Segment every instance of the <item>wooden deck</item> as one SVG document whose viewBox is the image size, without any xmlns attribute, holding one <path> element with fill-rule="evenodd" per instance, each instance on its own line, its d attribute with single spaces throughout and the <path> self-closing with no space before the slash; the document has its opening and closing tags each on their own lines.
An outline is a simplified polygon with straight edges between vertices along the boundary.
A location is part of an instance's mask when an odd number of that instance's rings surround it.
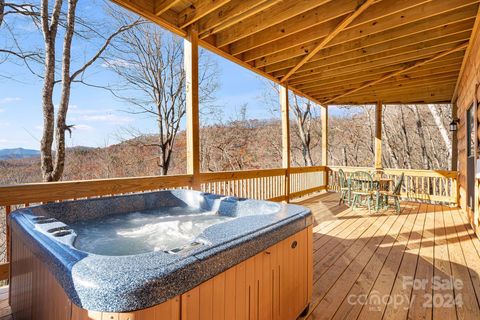
<svg viewBox="0 0 480 320">
<path fill-rule="evenodd" d="M 437 205 L 405 203 L 400 214 L 389 211 L 376 213 L 358 209 L 353 211 L 345 206 L 338 206 L 338 196 L 332 192 L 296 202 L 310 207 L 314 213 L 316 222 L 314 230 L 314 279 L 313 304 L 306 319 L 443 319 L 480 319 L 480 241 L 476 238 L 465 217 L 459 210 Z M 11 319 L 7 301 L 8 293 L 7 288 L 0 288 L 0 320 Z"/>
<path fill-rule="evenodd" d="M 480 244 L 461 211 L 446 206 L 412 203 L 404 203 L 400 215 L 390 211 L 376 213 L 358 209 L 353 211 L 345 206 L 338 206 L 338 195 L 329 193 L 298 202 L 311 208 L 314 213 L 317 225 L 314 229 L 314 273 L 313 304 L 306 319 L 443 319 L 480 319 Z"/>
</svg>

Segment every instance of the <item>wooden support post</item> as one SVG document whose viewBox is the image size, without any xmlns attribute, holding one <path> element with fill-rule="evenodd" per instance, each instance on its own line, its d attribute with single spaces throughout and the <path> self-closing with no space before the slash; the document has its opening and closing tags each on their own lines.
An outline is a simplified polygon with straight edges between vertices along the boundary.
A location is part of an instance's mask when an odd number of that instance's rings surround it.
<svg viewBox="0 0 480 320">
<path fill-rule="evenodd" d="M 286 170 L 285 179 L 285 199 L 288 203 L 290 199 L 290 156 L 291 158 L 290 149 L 290 132 L 289 109 L 288 87 L 286 83 L 285 85 L 280 85 L 280 100 L 281 108 L 282 130 L 282 167 Z"/>
<path fill-rule="evenodd" d="M 451 166 L 450 170 L 455 171 L 457 171 L 458 161 L 458 139 L 457 135 L 458 129 L 456 132 L 452 132 L 452 140 L 451 161 Z M 452 119 L 458 119 L 457 111 L 458 109 L 456 100 L 451 106 L 452 109 L 451 112 Z"/>
<path fill-rule="evenodd" d="M 378 170 L 382 170 L 382 115 L 382 110 L 383 106 L 381 101 L 378 101 L 376 106 L 375 113 L 375 169 Z"/>
<path fill-rule="evenodd" d="M 322 134 L 321 156 L 321 160 L 322 158 L 321 165 L 327 167 L 328 165 L 328 105 L 322 105 L 321 108 L 321 112 Z M 325 180 L 324 182 L 327 188 L 328 188 L 329 179 L 328 178 L 329 172 L 328 168 L 326 168 L 325 173 Z"/>
<path fill-rule="evenodd" d="M 198 73 L 198 33 L 194 25 L 193 25 L 188 28 L 188 34 L 184 41 L 184 64 L 186 79 L 186 103 L 187 123 L 186 127 L 187 137 L 187 173 L 194 176 L 192 185 L 193 189 L 200 190 L 200 183 L 199 179 L 200 175 L 200 149 L 199 126 L 199 96 L 198 92 L 199 88 Z"/>
</svg>

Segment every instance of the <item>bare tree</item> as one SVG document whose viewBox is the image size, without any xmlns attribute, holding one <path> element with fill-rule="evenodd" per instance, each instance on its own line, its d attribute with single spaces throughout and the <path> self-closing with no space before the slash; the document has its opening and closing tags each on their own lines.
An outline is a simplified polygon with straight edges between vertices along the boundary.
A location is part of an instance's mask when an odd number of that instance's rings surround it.
<svg viewBox="0 0 480 320">
<path fill-rule="evenodd" d="M 450 138 L 449 134 L 444 121 L 438 109 L 438 105 L 431 104 L 427 104 L 428 108 L 432 116 L 437 128 L 439 131 L 448 153 L 448 157 L 449 163 L 451 162 L 452 150 L 452 142 Z"/>
<path fill-rule="evenodd" d="M 313 155 L 313 150 L 320 145 L 321 139 L 321 120 L 318 114 L 319 108 L 309 100 L 300 97 L 293 93 L 289 94 L 289 105 L 292 117 L 290 121 L 291 133 L 293 133 L 291 146 L 292 150 L 292 160 L 296 165 L 313 166 L 317 160 Z M 262 100 L 269 108 L 272 115 L 278 116 L 280 111 L 279 108 L 279 86 L 270 81 L 266 81 Z M 281 150 L 280 146 L 277 147 Z"/>
<path fill-rule="evenodd" d="M 294 119 L 296 126 L 296 130 L 295 132 L 298 136 L 301 142 L 301 151 L 303 158 L 304 166 L 313 166 L 314 162 L 312 156 L 312 146 L 313 142 L 312 139 L 314 123 L 319 118 L 315 119 L 315 113 L 314 109 L 315 107 L 311 101 L 304 99 L 300 99 L 297 95 L 293 95 L 293 103 L 289 104 L 294 115 Z M 317 136 L 316 144 L 319 140 Z"/>
<path fill-rule="evenodd" d="M 117 97 L 129 103 L 134 107 L 131 113 L 138 114 L 146 114 L 154 117 L 157 123 L 158 133 L 158 139 L 145 145 L 140 138 L 135 140 L 146 146 L 158 148 L 160 173 L 165 176 L 168 172 L 172 157 L 176 137 L 181 127 L 182 120 L 186 113 L 185 74 L 183 67 L 183 40 L 174 35 L 168 34 L 156 25 L 149 23 L 144 23 L 128 30 L 116 39 L 116 49 L 105 61 L 106 65 L 123 79 L 122 87 L 120 91 L 113 92 Z M 216 64 L 207 56 L 205 52 L 201 50 L 200 57 L 199 76 L 200 102 L 205 104 L 213 99 L 213 93 L 217 86 L 217 71 Z M 130 23 L 131 18 L 127 16 L 119 18 L 119 25 Z M 121 90 L 128 92 L 124 94 Z"/>
<path fill-rule="evenodd" d="M 0 39 L 4 40 L 0 45 L 0 64 L 8 60 L 12 57 L 18 59 L 26 64 L 28 66 L 29 61 L 34 61 L 39 62 L 41 59 L 41 53 L 37 50 L 25 49 L 20 43 L 18 32 L 16 32 L 17 27 L 14 22 L 18 20 L 19 17 L 30 17 L 34 24 L 40 15 L 38 5 L 31 3 L 21 3 L 7 2 L 4 0 L 0 0 Z M 7 16 L 11 17 L 7 23 Z M 1 74 L 0 76 L 5 77 L 5 74 Z"/>
<path fill-rule="evenodd" d="M 68 0 L 63 41 L 63 49 L 61 57 L 62 64 L 61 69 L 61 79 L 56 79 L 56 64 L 58 57 L 56 45 L 62 12 L 63 0 L 55 0 L 50 11 L 48 0 L 42 0 L 40 19 L 44 42 L 44 60 L 45 66 L 43 74 L 42 105 L 44 121 L 41 144 L 41 168 L 44 181 L 57 181 L 61 179 L 65 165 L 65 135 L 67 131 L 71 132 L 71 126 L 66 124 L 72 84 L 83 75 L 85 71 L 99 59 L 115 37 L 140 23 L 140 20 L 136 20 L 126 25 L 121 26 L 104 39 L 104 44 L 79 68 L 72 73 L 71 69 L 72 55 L 71 50 L 77 22 L 76 11 L 78 0 Z M 56 84 L 60 86 L 60 99 L 56 113 L 54 106 L 54 93 Z M 52 148 L 55 142 L 55 149 Z"/>
</svg>

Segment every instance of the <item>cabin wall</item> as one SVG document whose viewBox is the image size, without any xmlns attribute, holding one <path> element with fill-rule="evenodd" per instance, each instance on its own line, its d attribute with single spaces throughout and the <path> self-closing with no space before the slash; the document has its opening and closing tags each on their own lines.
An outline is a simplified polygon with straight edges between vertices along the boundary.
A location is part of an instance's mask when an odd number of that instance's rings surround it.
<svg viewBox="0 0 480 320">
<path fill-rule="evenodd" d="M 459 197 L 460 195 L 459 204 L 467 213 L 470 221 L 478 235 L 478 209 L 476 214 L 469 209 L 467 205 L 467 115 L 467 111 L 471 105 L 476 105 L 479 97 L 479 92 L 477 88 L 480 81 L 480 33 L 476 32 L 471 42 L 464 69 L 459 81 L 457 94 L 454 98 L 457 108 L 457 118 L 460 120 L 457 131 L 458 145 Z M 479 149 L 478 145 L 479 127 L 479 120 L 480 112 L 476 112 L 477 124 L 477 159 Z M 476 205 L 478 206 L 478 189 L 476 196 L 477 201 Z M 478 179 L 475 184 L 478 188 Z"/>
</svg>

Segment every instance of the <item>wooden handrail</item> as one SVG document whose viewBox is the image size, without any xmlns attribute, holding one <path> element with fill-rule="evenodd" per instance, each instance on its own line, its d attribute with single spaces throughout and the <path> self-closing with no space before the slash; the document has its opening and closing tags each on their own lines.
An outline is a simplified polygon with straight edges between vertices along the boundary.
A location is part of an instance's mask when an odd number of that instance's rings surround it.
<svg viewBox="0 0 480 320">
<path fill-rule="evenodd" d="M 193 188 L 194 175 L 176 175 L 170 176 L 136 177 L 91 180 L 25 184 L 0 186 L 0 210 L 4 210 L 6 218 L 10 210 L 31 204 L 122 194 L 176 188 Z M 290 200 L 285 194 L 287 180 L 290 198 L 299 197 L 315 192 L 326 189 L 326 167 L 317 166 L 305 168 L 292 168 L 288 170 L 284 168 L 255 170 L 202 173 L 198 174 L 198 183 L 203 191 L 235 196 L 278 201 Z M 9 272 L 9 262 L 0 264 L 0 280 L 8 280 Z M 9 252 L 8 238 L 9 231 L 7 227 L 6 257 L 8 260 Z"/>
<path fill-rule="evenodd" d="M 146 177 L 124 178 L 72 181 L 48 183 L 35 183 L 15 185 L 0 186 L 0 206 L 15 205 L 29 203 L 34 203 L 56 201 L 118 194 L 179 187 L 192 185 L 192 175 L 178 175 L 176 176 L 164 176 Z"/>
<path fill-rule="evenodd" d="M 290 198 L 300 197 L 315 192 L 327 189 L 326 181 L 335 182 L 332 176 L 329 181 L 328 175 L 335 174 L 341 167 L 347 174 L 358 170 L 373 171 L 375 168 L 367 167 L 315 166 L 311 167 L 292 167 L 288 170 L 284 168 L 238 171 L 210 172 L 199 173 L 199 182 L 203 191 L 245 197 L 278 201 L 288 200 L 285 194 L 285 182 L 289 181 L 288 185 Z M 171 176 L 138 177 L 44 183 L 36 183 L 17 185 L 0 186 L 0 208 L 9 211 L 17 206 L 25 206 L 29 204 L 85 198 L 175 188 L 192 188 L 193 182 L 193 175 L 177 175 Z M 441 170 L 436 171 L 422 170 L 384 169 L 385 175 L 396 176 L 402 172 L 406 173 L 408 184 L 402 195 L 406 197 L 419 198 L 425 200 L 457 203 L 458 191 L 457 172 Z M 8 270 L 9 266 L 8 262 L 0 265 L 0 280 L 8 279 Z M 423 193 L 419 192 L 419 186 L 428 182 L 430 188 L 436 192 Z"/>
<path fill-rule="evenodd" d="M 279 168 L 281 169 L 268 169 L 256 170 L 234 171 L 228 171 L 205 173 L 200 173 L 200 179 L 201 183 L 210 182 L 222 181 L 227 180 L 236 180 L 256 178 L 273 176 L 282 175 L 286 175 L 286 169 Z"/>
<path fill-rule="evenodd" d="M 403 173 L 405 176 L 401 194 L 405 198 L 411 200 L 417 200 L 431 202 L 438 202 L 449 203 L 454 205 L 458 205 L 458 199 L 459 195 L 458 186 L 458 172 L 445 170 L 427 170 L 405 169 L 394 169 L 386 168 L 382 170 L 384 174 L 395 179 Z M 342 169 L 347 175 L 356 171 L 367 171 L 372 172 L 376 169 L 372 167 L 352 167 L 330 166 L 327 168 L 330 178 L 333 183 L 329 185 L 329 189 L 335 190 L 338 178 L 335 173 Z"/>
</svg>

